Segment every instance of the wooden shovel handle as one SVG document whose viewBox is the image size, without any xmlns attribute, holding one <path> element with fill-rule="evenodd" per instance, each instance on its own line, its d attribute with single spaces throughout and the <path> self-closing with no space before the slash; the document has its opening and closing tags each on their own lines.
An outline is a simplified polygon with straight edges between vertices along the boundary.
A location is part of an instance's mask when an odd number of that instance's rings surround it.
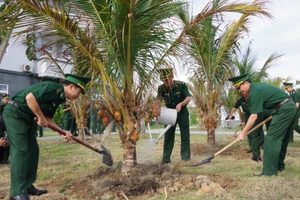
<svg viewBox="0 0 300 200">
<path fill-rule="evenodd" d="M 83 141 L 77 138 L 72 136 L 72 139 L 78 143 L 79 143 L 90 149 L 95 151 L 99 153 L 100 153 L 98 149 Z M 65 136 L 66 135 L 65 130 L 61 129 L 62 128 L 55 126 L 53 126 L 50 124 L 47 126 L 54 131 L 55 131 Z"/>
<path fill-rule="evenodd" d="M 260 127 L 267 122 L 272 119 L 272 116 L 269 116 L 269 117 L 257 125 L 247 132 L 247 135 L 251 134 L 251 133 Z M 213 155 L 216 156 L 220 154 L 226 150 L 234 144 L 240 140 L 238 139 L 235 140 L 220 150 Z"/>
</svg>

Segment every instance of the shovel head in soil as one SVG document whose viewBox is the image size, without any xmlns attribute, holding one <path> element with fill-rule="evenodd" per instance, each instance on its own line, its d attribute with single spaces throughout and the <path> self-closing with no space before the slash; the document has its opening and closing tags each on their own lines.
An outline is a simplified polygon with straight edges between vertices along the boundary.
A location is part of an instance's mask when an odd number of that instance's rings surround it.
<svg viewBox="0 0 300 200">
<path fill-rule="evenodd" d="M 205 164 L 210 163 L 212 159 L 226 150 L 234 144 L 240 140 L 238 139 L 235 140 L 217 152 L 201 162 L 198 162 L 194 164 L 188 165 L 191 166 L 197 166 Z M 253 132 L 253 131 L 257 129 L 267 122 L 272 119 L 272 116 L 269 117 L 265 119 L 265 120 L 261 122 L 257 125 L 247 132 L 247 136 L 248 135 Z"/>
<path fill-rule="evenodd" d="M 72 136 L 72 139 L 78 143 L 94 151 L 103 155 L 102 162 L 103 163 L 108 166 L 112 166 L 113 164 L 113 160 L 112 156 L 110 152 L 107 148 L 102 145 L 101 146 L 102 150 L 100 150 L 81 140 L 77 138 Z M 64 130 L 59 127 L 53 126 L 50 124 L 49 123 L 48 127 L 53 130 L 65 136 L 65 130 Z"/>
</svg>

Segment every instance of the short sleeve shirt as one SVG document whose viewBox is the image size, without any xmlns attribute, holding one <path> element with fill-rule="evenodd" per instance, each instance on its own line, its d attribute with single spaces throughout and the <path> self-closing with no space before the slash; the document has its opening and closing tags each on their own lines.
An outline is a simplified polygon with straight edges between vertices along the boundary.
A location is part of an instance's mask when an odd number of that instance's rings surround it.
<svg viewBox="0 0 300 200">
<path fill-rule="evenodd" d="M 37 83 L 26 88 L 21 91 L 15 95 L 12 99 L 14 101 L 19 105 L 20 109 L 21 110 L 26 113 L 33 117 L 35 116 L 34 114 L 28 106 L 26 100 L 26 96 L 30 93 L 32 93 L 39 105 L 41 110 L 46 117 L 53 118 L 55 112 L 58 107 L 61 103 L 65 102 L 65 98 L 64 89 L 62 84 L 55 83 L 55 82 L 46 81 L 44 82 Z"/>
<path fill-rule="evenodd" d="M 190 97 L 191 95 L 186 84 L 187 83 L 185 83 L 181 81 L 175 81 L 174 79 L 174 85 L 172 89 L 169 88 L 163 84 L 158 87 L 158 91 L 157 98 L 163 100 L 165 103 L 167 108 L 176 108 L 176 106 L 177 104 L 182 102 L 186 97 Z M 187 109 L 185 105 L 183 108 L 182 106 L 182 110 Z"/>
<path fill-rule="evenodd" d="M 250 116 L 251 112 L 250 114 L 250 109 L 249 102 L 243 97 L 241 97 L 241 98 L 237 100 L 234 106 L 235 109 L 236 107 L 236 109 L 240 107 L 240 105 L 247 116 Z"/>
<path fill-rule="evenodd" d="M 289 95 L 279 88 L 276 87 L 265 83 L 256 83 L 252 82 L 250 86 L 249 93 L 250 93 L 249 100 L 250 110 L 251 114 L 256 114 L 264 111 L 262 110 L 264 109 L 271 109 L 276 105 L 284 100 L 289 97 Z"/>
</svg>

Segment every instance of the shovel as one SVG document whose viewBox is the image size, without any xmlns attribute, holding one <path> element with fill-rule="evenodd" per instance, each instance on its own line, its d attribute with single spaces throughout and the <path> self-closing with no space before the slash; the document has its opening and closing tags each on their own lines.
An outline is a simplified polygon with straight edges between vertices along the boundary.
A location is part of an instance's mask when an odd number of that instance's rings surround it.
<svg viewBox="0 0 300 200">
<path fill-rule="evenodd" d="M 72 136 L 72 139 L 78 143 L 94 151 L 103 155 L 102 162 L 108 166 L 112 166 L 113 164 L 113 160 L 112 156 L 110 152 L 107 148 L 102 145 L 101 146 L 102 150 L 100 150 L 81 140 L 77 138 Z M 65 136 L 65 130 L 62 129 L 58 127 L 54 126 L 53 126 L 50 124 L 47 126 L 54 131 L 55 131 Z"/>
<path fill-rule="evenodd" d="M 234 144 L 240 140 L 238 139 L 235 140 L 217 152 L 204 160 L 200 162 L 198 162 L 194 164 L 188 165 L 191 166 L 197 166 L 209 163 L 212 159 L 226 150 Z M 248 135 L 253 132 L 253 131 L 257 129 L 267 122 L 272 119 L 272 116 L 269 117 L 257 125 L 247 132 L 247 136 Z"/>
</svg>

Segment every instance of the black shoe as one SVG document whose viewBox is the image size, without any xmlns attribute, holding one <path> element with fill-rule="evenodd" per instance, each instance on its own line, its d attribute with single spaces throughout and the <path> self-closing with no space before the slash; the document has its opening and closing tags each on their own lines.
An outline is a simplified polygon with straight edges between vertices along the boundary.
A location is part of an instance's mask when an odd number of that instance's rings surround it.
<svg viewBox="0 0 300 200">
<path fill-rule="evenodd" d="M 259 157 L 257 158 L 258 157 L 252 157 L 251 160 L 258 162 L 263 160 Z"/>
<path fill-rule="evenodd" d="M 27 193 L 31 195 L 39 196 L 48 192 L 47 190 L 40 190 L 34 187 L 33 188 L 29 190 L 28 188 Z"/>
<path fill-rule="evenodd" d="M 274 174 L 273 175 L 269 174 L 258 173 L 260 174 L 255 174 L 252 176 L 263 177 L 267 177 L 274 176 L 278 176 Z"/>
<path fill-rule="evenodd" d="M 285 167 L 282 167 L 278 169 L 280 172 L 284 171 L 285 169 Z"/>
<path fill-rule="evenodd" d="M 21 195 L 17 195 L 13 197 L 10 197 L 10 200 L 30 200 L 29 196 L 26 194 L 19 194 Z"/>
</svg>

